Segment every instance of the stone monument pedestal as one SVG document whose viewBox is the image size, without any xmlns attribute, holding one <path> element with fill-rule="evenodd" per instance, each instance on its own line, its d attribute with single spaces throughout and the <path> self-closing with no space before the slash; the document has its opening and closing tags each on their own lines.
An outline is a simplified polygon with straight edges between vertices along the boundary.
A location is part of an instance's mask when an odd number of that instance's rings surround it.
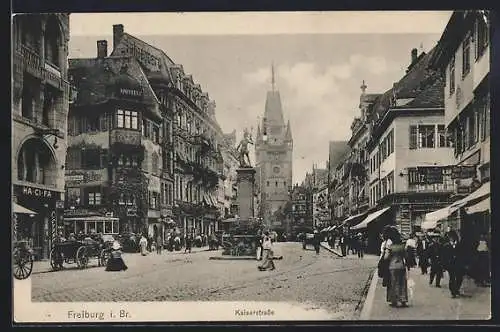
<svg viewBox="0 0 500 332">
<path fill-rule="evenodd" d="M 238 204 L 239 216 L 238 220 L 232 225 L 229 238 L 227 240 L 231 245 L 225 248 L 222 254 L 226 256 L 233 256 L 255 258 L 256 256 L 257 245 L 256 230 L 253 230 L 251 226 L 254 220 L 254 208 L 255 186 L 255 175 L 256 171 L 253 167 L 237 168 L 237 179 L 238 193 L 237 200 Z"/>
<path fill-rule="evenodd" d="M 237 174 L 237 178 L 238 194 L 237 198 L 240 221 L 249 223 L 254 217 L 254 207 L 255 185 L 255 175 L 256 171 L 252 166 L 247 168 L 240 168 L 236 170 Z"/>
</svg>

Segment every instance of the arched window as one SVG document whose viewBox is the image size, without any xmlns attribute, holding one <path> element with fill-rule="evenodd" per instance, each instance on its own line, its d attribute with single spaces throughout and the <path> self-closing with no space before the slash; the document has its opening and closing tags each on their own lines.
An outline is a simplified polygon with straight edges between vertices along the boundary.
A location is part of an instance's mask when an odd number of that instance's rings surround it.
<svg viewBox="0 0 500 332">
<path fill-rule="evenodd" d="M 55 16 L 50 16 L 46 24 L 45 35 L 45 60 L 59 68 L 60 66 L 60 48 L 62 36 L 59 24 Z"/>
<path fill-rule="evenodd" d="M 18 171 L 18 180 L 41 184 L 51 185 L 55 185 L 57 176 L 56 164 L 52 152 L 44 142 L 38 139 L 33 138 L 25 142 L 19 152 L 17 163 Z"/>
<path fill-rule="evenodd" d="M 20 18 L 21 22 L 21 43 L 28 48 L 36 53 L 40 53 L 40 39 L 41 23 L 39 17 L 29 14 L 31 15 L 23 15 L 15 16 Z"/>
</svg>

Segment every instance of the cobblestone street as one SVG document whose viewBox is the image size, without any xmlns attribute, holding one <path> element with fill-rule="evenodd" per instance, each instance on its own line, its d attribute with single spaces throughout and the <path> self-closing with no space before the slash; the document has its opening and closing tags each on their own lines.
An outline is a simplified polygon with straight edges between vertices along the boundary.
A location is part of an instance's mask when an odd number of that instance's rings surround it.
<svg viewBox="0 0 500 332">
<path fill-rule="evenodd" d="M 343 259 L 323 249 L 318 256 L 311 250 L 303 250 L 300 243 L 280 243 L 276 245 L 276 255 L 283 255 L 283 259 L 276 261 L 277 270 L 273 271 L 258 271 L 256 261 L 209 260 L 209 256 L 221 256 L 220 252 L 202 251 L 190 254 L 176 254 L 165 252 L 161 255 L 151 254 L 145 257 L 135 254 L 130 254 L 123 256 L 129 268 L 126 272 L 105 272 L 103 267 L 91 267 L 85 270 L 73 269 L 69 264 L 66 270 L 55 272 L 35 272 L 32 276 L 32 298 L 33 302 L 56 301 L 83 301 L 87 302 L 100 301 L 289 301 L 302 303 L 312 309 L 324 309 L 332 313 L 335 319 L 356 319 L 359 312 L 370 275 L 373 271 L 377 260 L 369 256 L 362 260 L 353 256 Z"/>
</svg>

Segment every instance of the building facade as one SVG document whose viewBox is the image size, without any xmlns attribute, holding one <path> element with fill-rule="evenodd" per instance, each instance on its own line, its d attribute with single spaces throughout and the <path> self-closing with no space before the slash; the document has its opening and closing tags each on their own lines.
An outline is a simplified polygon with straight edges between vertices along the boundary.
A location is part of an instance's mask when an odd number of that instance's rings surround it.
<svg viewBox="0 0 500 332">
<path fill-rule="evenodd" d="M 62 222 L 62 203 L 64 199 L 64 166 L 66 154 L 67 126 L 67 118 L 72 89 L 68 80 L 68 68 L 69 14 L 24 14 L 14 16 L 12 33 L 13 71 L 12 84 L 12 156 L 11 163 L 12 177 L 13 219 L 14 239 L 29 241 L 37 258 L 47 257 L 53 241 Z M 20 213 L 19 206 L 34 212 L 29 214 Z"/>
<path fill-rule="evenodd" d="M 442 91 L 443 81 L 439 73 L 429 68 L 429 62 L 435 49 L 431 50 L 428 54 L 423 53 L 418 56 L 415 48 L 412 52 L 412 61 L 406 75 L 378 100 L 376 107 L 382 111 L 378 121 L 374 121 L 367 149 L 369 156 L 369 198 L 370 212 L 384 211 L 384 214 L 378 214 L 385 222 L 372 222 L 366 227 L 374 229 L 374 234 L 380 231 L 382 226 L 388 223 L 396 225 L 401 232 L 405 234 L 417 231 L 426 213 L 449 204 L 454 187 L 450 172 L 453 159 L 451 141 L 445 130 L 444 103 Z"/>
<path fill-rule="evenodd" d="M 490 195 L 490 143 L 491 119 L 490 110 L 491 106 L 490 95 L 490 20 L 488 11 L 478 10 L 469 10 L 465 11 L 454 11 L 437 45 L 437 50 L 431 62 L 432 67 L 440 71 L 445 79 L 444 91 L 445 109 L 445 126 L 453 141 L 454 166 L 452 170 L 452 176 L 455 186 L 453 201 L 468 204 Z M 456 209 L 451 216 L 446 217 L 449 212 L 442 209 L 434 212 L 432 217 L 426 223 L 437 225 L 436 221 L 440 218 L 441 228 L 448 226 L 460 230 L 463 240 L 473 242 L 479 238 L 479 234 L 491 232 L 491 205 L 488 198 L 478 203 L 476 207 L 470 209 Z M 476 212 L 465 212 L 471 209 Z"/>
<path fill-rule="evenodd" d="M 182 65 L 174 63 L 163 51 L 125 32 L 123 25 L 113 25 L 113 40 L 114 48 L 111 56 L 131 55 L 141 64 L 152 87 L 156 92 L 165 111 L 164 122 L 169 123 L 163 129 L 172 133 L 172 141 L 165 143 L 171 154 L 166 156 L 166 163 L 171 165 L 174 189 L 173 193 L 172 216 L 177 225 L 177 231 L 187 234 L 209 234 L 215 230 L 220 214 L 217 197 L 217 188 L 220 180 L 223 175 L 223 161 L 219 144 L 222 137 L 222 132 L 215 116 L 215 104 L 194 80 L 192 76 L 186 73 Z M 170 213 L 168 205 L 165 210 L 166 214 Z"/>
<path fill-rule="evenodd" d="M 290 234 L 292 238 L 296 238 L 296 235 L 304 229 L 312 229 L 313 225 L 312 214 L 312 197 L 310 189 L 303 185 L 299 185 L 297 184 L 292 187 L 291 199 L 292 205 L 290 220 Z"/>
<path fill-rule="evenodd" d="M 330 225 L 331 216 L 328 205 L 328 186 L 326 183 L 321 186 L 315 189 L 312 196 L 313 216 L 313 226 L 317 228 L 321 228 Z"/>
<path fill-rule="evenodd" d="M 334 225 L 337 221 L 335 210 L 338 205 L 338 192 L 336 191 L 338 182 L 337 177 L 337 167 L 342 163 L 344 155 L 348 152 L 349 147 L 346 141 L 330 141 L 329 144 L 328 172 L 328 204 L 330 212 L 330 220 Z"/>
<path fill-rule="evenodd" d="M 260 125 L 259 123 L 255 145 L 256 165 L 259 195 L 259 209 L 258 217 L 262 218 L 268 227 L 274 226 L 279 227 L 283 226 L 277 220 L 273 220 L 273 215 L 290 200 L 290 195 L 292 186 L 293 146 L 293 141 L 290 122 L 285 123 L 283 115 L 280 93 L 275 89 L 274 80 L 274 71 L 273 69 L 272 86 L 272 90 L 267 93 L 264 116 Z"/>
<path fill-rule="evenodd" d="M 162 149 L 163 135 L 161 105 L 146 76 L 140 65 L 134 57 L 124 56 L 107 57 L 107 41 L 97 41 L 97 58 L 70 60 L 70 76 L 78 91 L 78 98 L 70 108 L 68 131 L 68 151 L 66 161 L 66 203 L 65 220 L 68 233 L 93 233 L 115 234 L 131 232 L 146 234 L 153 237 L 164 233 L 161 211 L 163 200 L 162 193 L 165 183 L 161 161 L 162 154 L 169 152 Z"/>
<path fill-rule="evenodd" d="M 441 71 L 445 78 L 444 94 L 445 98 L 445 124 L 448 132 L 452 135 L 454 143 L 454 155 L 457 166 L 470 166 L 475 169 L 471 177 L 458 180 L 459 194 L 465 194 L 470 192 L 470 186 L 473 180 L 485 182 L 490 180 L 490 130 L 491 126 L 489 77 L 490 63 L 490 28 L 488 12 L 484 11 L 455 11 L 452 15 L 438 44 L 438 50 L 433 59 L 433 66 Z"/>
<path fill-rule="evenodd" d="M 238 195 L 237 176 L 237 168 L 239 167 L 238 154 L 236 150 L 236 130 L 229 134 L 224 134 L 224 138 L 222 144 L 222 154 L 224 162 L 224 177 L 221 179 L 222 183 L 219 187 L 219 200 L 221 208 L 221 215 L 222 219 L 234 218 L 238 214 L 237 193 Z"/>
</svg>

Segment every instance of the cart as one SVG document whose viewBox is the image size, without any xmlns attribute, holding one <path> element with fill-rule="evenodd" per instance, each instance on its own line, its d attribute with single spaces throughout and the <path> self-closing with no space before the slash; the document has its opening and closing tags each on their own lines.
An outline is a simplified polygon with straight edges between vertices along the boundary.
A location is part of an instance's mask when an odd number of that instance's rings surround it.
<svg viewBox="0 0 500 332">
<path fill-rule="evenodd" d="M 33 255 L 32 251 L 29 247 L 27 241 L 19 241 L 14 243 L 13 252 L 12 262 L 13 266 L 13 274 L 16 279 L 21 280 L 28 278 L 31 274 L 33 269 Z"/>
<path fill-rule="evenodd" d="M 98 262 L 98 266 L 104 266 L 109 256 L 110 248 L 104 248 L 101 243 L 90 238 L 87 238 L 81 241 L 70 240 L 58 243 L 54 245 L 50 252 L 50 264 L 53 270 L 59 270 L 63 268 L 63 264 L 77 264 L 78 268 L 82 269 L 87 268 L 90 258 L 97 258 Z"/>
</svg>

